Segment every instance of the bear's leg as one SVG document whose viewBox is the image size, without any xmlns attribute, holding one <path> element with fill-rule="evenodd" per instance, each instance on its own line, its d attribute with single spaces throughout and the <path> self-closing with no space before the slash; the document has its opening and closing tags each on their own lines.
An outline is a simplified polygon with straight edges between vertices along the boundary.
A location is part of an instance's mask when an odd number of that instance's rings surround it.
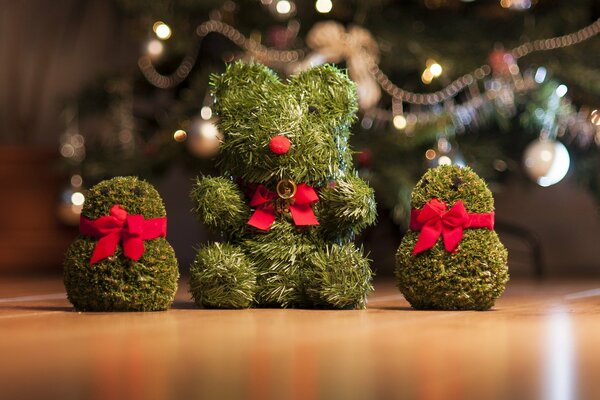
<svg viewBox="0 0 600 400">
<path fill-rule="evenodd" d="M 372 273 L 369 267 L 370 260 L 362 254 L 362 250 L 357 249 L 351 242 L 343 245 L 334 244 L 319 249 L 311 259 L 305 272 L 306 284 L 306 293 L 316 307 L 343 309 L 357 309 L 365 308 L 367 296 L 373 289 L 371 284 L 372 278 Z"/>
<path fill-rule="evenodd" d="M 306 264 L 302 261 L 306 258 L 305 252 L 298 250 L 297 254 L 292 250 L 293 257 L 290 257 L 290 247 L 282 244 L 273 244 L 269 247 L 272 251 L 260 251 L 260 246 L 249 248 L 249 253 L 255 257 L 253 261 L 256 266 L 257 272 L 257 284 L 256 301 L 258 306 L 263 307 L 296 307 L 301 308 L 307 306 L 302 284 L 303 283 L 302 274 Z"/>
<path fill-rule="evenodd" d="M 247 308 L 253 304 L 256 290 L 256 272 L 252 263 L 239 246 L 226 243 L 213 243 L 200 247 L 195 259 L 190 268 L 191 279 L 190 284 L 190 292 L 197 305 L 208 308 Z"/>
</svg>

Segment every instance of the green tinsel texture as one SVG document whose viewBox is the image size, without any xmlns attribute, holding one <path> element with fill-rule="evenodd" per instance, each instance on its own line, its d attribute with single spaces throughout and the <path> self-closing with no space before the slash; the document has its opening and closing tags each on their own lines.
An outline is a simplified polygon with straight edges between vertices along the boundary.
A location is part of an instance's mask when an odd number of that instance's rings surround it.
<svg viewBox="0 0 600 400">
<path fill-rule="evenodd" d="M 290 221 L 277 219 L 269 231 L 252 234 L 242 243 L 247 253 L 254 261 L 258 277 L 257 281 L 259 286 L 256 296 L 256 303 L 261 306 L 308 307 L 312 304 L 305 294 L 305 281 L 303 272 L 309 269 L 309 262 L 316 254 L 316 245 L 320 240 L 316 234 L 315 229 L 309 228 L 304 231 L 298 229 Z"/>
<path fill-rule="evenodd" d="M 165 238 L 158 238 L 144 241 L 144 255 L 136 262 L 123 255 L 121 245 L 117 246 L 115 254 L 93 265 L 88 264 L 98 239 L 81 236 L 68 248 L 64 264 L 64 282 L 69 300 L 78 311 L 156 311 L 168 309 L 175 296 L 179 275 L 177 262 L 174 251 Z M 163 202 L 155 188 L 146 182 L 133 177 L 117 177 L 102 182 L 90 189 L 83 207 L 82 214 L 88 218 L 93 219 L 109 214 L 110 207 L 118 203 L 130 214 L 142 214 L 146 219 L 166 216 Z"/>
<path fill-rule="evenodd" d="M 331 304 L 336 308 L 364 308 L 366 304 L 366 295 L 373 290 L 371 283 L 372 273 L 369 267 L 370 260 L 363 255 L 362 249 L 357 251 L 353 244 L 345 244 L 341 246 L 332 245 L 318 251 L 312 260 L 310 268 L 306 271 L 307 293 L 313 300 L 315 304 L 320 304 L 326 307 Z"/>
<path fill-rule="evenodd" d="M 250 208 L 243 199 L 243 194 L 235 183 L 229 179 L 222 177 L 203 177 L 196 180 L 196 184 L 193 187 L 190 196 L 195 206 L 193 210 L 197 215 L 201 215 L 203 223 L 210 229 L 219 232 L 227 232 L 230 234 L 235 233 L 230 230 L 233 227 L 242 226 L 250 218 Z"/>
<path fill-rule="evenodd" d="M 420 233 L 409 230 L 403 239 L 396 255 L 396 273 L 398 287 L 412 306 L 417 309 L 468 310 L 488 310 L 494 305 L 495 301 L 503 292 L 508 279 L 507 252 L 494 231 L 483 229 L 466 229 L 456 252 L 446 252 L 441 237 L 434 247 L 413 257 L 412 252 Z M 431 199 L 438 198 L 451 208 L 457 200 L 462 200 L 468 213 L 488 213 L 494 210 L 492 195 L 483 180 L 467 167 L 462 168 L 455 166 L 439 166 L 426 172 L 416 186 L 412 194 L 411 207 L 419 209 Z"/>
<path fill-rule="evenodd" d="M 225 243 L 217 243 L 200 248 L 190 270 L 191 275 L 190 290 L 195 302 L 207 308 L 246 308 L 251 306 L 256 288 L 256 275 L 249 259 L 239 247 Z"/>
<path fill-rule="evenodd" d="M 225 176 L 233 175 L 247 182 L 266 183 L 285 178 L 312 185 L 325 184 L 328 180 L 337 179 L 347 172 L 351 164 L 351 154 L 347 143 L 350 132 L 350 124 L 354 121 L 357 108 L 357 102 L 355 84 L 335 67 L 327 65 L 312 69 L 292 78 L 287 82 L 280 81 L 273 71 L 260 64 L 248 64 L 237 62 L 229 65 L 225 74 L 212 76 L 211 81 L 215 98 L 214 110 L 219 117 L 219 128 L 226 136 L 221 148 L 218 163 Z M 267 150 L 269 141 L 275 134 L 282 134 L 289 138 L 293 144 L 289 152 L 280 156 Z"/>
<path fill-rule="evenodd" d="M 328 237 L 333 239 L 341 237 L 351 239 L 375 221 L 376 217 L 376 207 L 373 189 L 368 186 L 362 179 L 354 175 L 349 175 L 342 179 L 336 181 L 336 186 L 323 189 L 320 194 L 321 202 L 317 203 L 317 212 L 320 218 L 322 231 Z"/>
<path fill-rule="evenodd" d="M 191 269 L 192 279 L 191 291 L 196 302 L 205 307 L 240 308 L 251 306 L 274 307 L 364 308 L 368 294 L 372 289 L 368 258 L 351 242 L 358 233 L 376 221 L 376 209 L 372 189 L 356 175 L 351 164 L 352 152 L 348 145 L 350 126 L 355 118 L 357 106 L 356 88 L 345 73 L 329 65 L 313 68 L 283 82 L 271 70 L 260 64 L 238 62 L 228 65 L 226 73 L 211 78 L 219 127 L 225 137 L 217 160 L 222 177 L 200 177 L 191 193 L 195 211 L 206 226 L 224 235 L 226 242 L 202 246 Z M 289 213 L 278 214 L 269 231 L 261 231 L 246 224 L 254 211 L 248 205 L 253 188 L 259 183 L 274 193 L 280 179 L 289 179 L 297 184 L 305 183 L 318 189 L 319 201 L 312 207 L 320 225 L 301 227 L 295 226 Z M 286 136 L 293 144 L 287 153 L 279 155 L 269 150 L 269 140 L 276 135 Z"/>
</svg>

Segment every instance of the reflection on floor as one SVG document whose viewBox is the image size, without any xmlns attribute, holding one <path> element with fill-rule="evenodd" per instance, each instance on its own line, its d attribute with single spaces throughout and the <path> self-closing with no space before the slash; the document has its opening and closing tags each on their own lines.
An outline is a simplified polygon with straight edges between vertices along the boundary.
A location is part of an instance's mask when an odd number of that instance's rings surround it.
<svg viewBox="0 0 600 400">
<path fill-rule="evenodd" d="M 256 310 L 198 310 L 191 302 L 184 282 L 172 311 L 160 313 L 74 313 L 65 297 L 60 279 L 5 280 L 0 281 L 0 385 L 2 398 L 79 398 L 102 399 L 125 398 L 225 399 L 234 398 L 269 399 L 366 399 L 370 398 L 477 399 L 515 399 L 519 398 L 574 399 L 592 398 L 600 392 L 600 348 L 598 344 L 600 328 L 600 281 L 535 283 L 513 281 L 492 312 L 424 312 L 412 310 L 390 282 L 378 283 L 366 311 Z"/>
</svg>

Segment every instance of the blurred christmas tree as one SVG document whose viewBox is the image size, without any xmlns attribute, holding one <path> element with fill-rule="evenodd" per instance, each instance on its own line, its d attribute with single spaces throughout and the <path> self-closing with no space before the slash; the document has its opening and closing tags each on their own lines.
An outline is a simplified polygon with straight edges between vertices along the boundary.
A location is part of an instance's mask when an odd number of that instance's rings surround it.
<svg viewBox="0 0 600 400">
<path fill-rule="evenodd" d="M 525 172 L 543 187 L 560 181 L 570 166 L 576 176 L 600 200 L 600 155 L 596 148 L 600 141 L 600 107 L 599 2 L 592 0 L 557 1 L 513 0 L 310 1 L 274 0 L 248 1 L 150 0 L 119 0 L 114 3 L 122 21 L 132 26 L 131 32 L 139 46 L 139 69 L 131 69 L 127 75 L 102 80 L 85 92 L 77 102 L 79 119 L 99 118 L 110 122 L 94 134 L 85 134 L 85 148 L 72 116 L 60 147 L 74 174 L 71 183 L 87 185 L 116 174 L 136 174 L 149 178 L 179 161 L 198 171 L 210 172 L 221 135 L 215 127 L 207 87 L 209 74 L 224 70 L 224 63 L 238 58 L 258 60 L 286 75 L 319 63 L 332 62 L 347 68 L 358 86 L 361 110 L 352 138 L 360 171 L 375 187 L 378 199 L 400 225 L 406 225 L 410 190 L 427 167 L 442 164 L 467 164 L 484 177 L 500 184 L 506 174 Z"/>
</svg>

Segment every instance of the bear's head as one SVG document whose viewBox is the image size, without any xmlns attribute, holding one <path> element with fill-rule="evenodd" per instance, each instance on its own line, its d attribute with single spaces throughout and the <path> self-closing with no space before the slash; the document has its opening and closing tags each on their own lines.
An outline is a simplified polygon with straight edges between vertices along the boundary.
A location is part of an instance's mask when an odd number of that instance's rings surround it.
<svg viewBox="0 0 600 400">
<path fill-rule="evenodd" d="M 103 216 L 110 215 L 110 210 L 113 205 L 119 205 L 129 214 L 133 215 L 138 214 L 143 215 L 145 219 L 164 217 L 166 212 L 163 202 L 159 194 L 153 186 L 148 183 L 133 176 L 127 177 L 117 177 L 103 181 L 94 186 L 88 191 L 82 210 L 82 215 L 88 218 L 93 219 Z"/>
<path fill-rule="evenodd" d="M 458 200 L 462 201 L 467 211 L 471 213 L 488 213 L 494 211 L 494 206 L 493 197 L 485 182 L 469 167 L 461 167 L 453 165 L 443 165 L 428 170 L 419 181 L 412 192 L 411 203 L 412 208 L 420 209 L 429 201 L 436 198 L 445 203 L 448 208 L 451 208 Z"/>
<path fill-rule="evenodd" d="M 357 109 L 357 98 L 355 85 L 343 72 L 330 65 L 323 65 L 291 77 L 285 82 L 281 81 L 275 73 L 262 64 L 238 62 L 228 65 L 226 72 L 212 78 L 215 111 L 219 119 L 218 125 L 224 136 L 217 163 L 223 173 L 239 178 L 248 183 L 273 183 L 283 179 L 289 179 L 297 183 L 320 185 L 343 176 L 351 165 L 351 152 L 348 145 L 351 124 L 354 120 Z"/>
</svg>

